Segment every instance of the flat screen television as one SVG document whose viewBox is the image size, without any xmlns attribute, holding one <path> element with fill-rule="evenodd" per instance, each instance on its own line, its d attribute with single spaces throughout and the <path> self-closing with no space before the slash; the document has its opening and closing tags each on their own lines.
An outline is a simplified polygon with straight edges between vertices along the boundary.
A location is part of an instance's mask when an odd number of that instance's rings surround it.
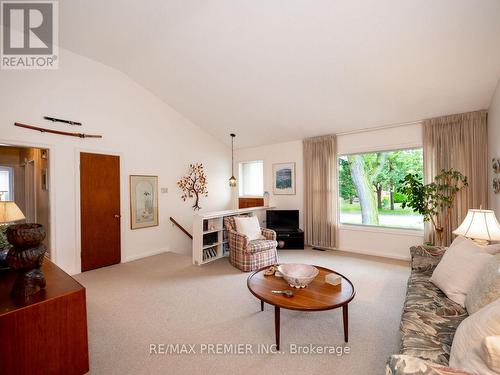
<svg viewBox="0 0 500 375">
<path fill-rule="evenodd" d="M 299 210 L 266 210 L 266 222 L 267 228 L 275 230 L 287 230 L 294 231 L 299 229 Z"/>
</svg>

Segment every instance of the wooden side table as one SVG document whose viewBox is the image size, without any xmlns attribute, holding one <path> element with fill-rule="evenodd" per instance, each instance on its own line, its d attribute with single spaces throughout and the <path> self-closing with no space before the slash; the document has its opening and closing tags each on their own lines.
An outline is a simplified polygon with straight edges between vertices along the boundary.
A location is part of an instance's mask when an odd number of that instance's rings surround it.
<svg viewBox="0 0 500 375">
<path fill-rule="evenodd" d="M 0 357 L 0 374 L 6 375 L 15 374 L 52 374 L 79 375 L 89 372 L 86 302 L 85 288 L 53 263 L 46 259 L 42 267 L 46 280 L 46 288 L 31 297 L 29 301 L 20 300 L 12 298 L 10 294 L 15 277 L 14 271 L 0 271 L 0 336 L 1 340 Z"/>
<path fill-rule="evenodd" d="M 256 271 L 249 276 L 247 280 L 247 286 L 251 293 L 261 301 L 261 311 L 264 311 L 264 302 L 274 306 L 275 314 L 275 331 L 277 351 L 280 347 L 280 308 L 302 311 L 321 311 L 334 309 L 342 307 L 343 313 L 343 318 L 344 340 L 348 343 L 348 304 L 351 302 L 355 295 L 354 287 L 350 280 L 344 276 L 332 270 L 319 266 L 315 266 L 319 271 L 318 276 L 306 288 L 298 289 L 290 287 L 286 281 L 282 278 L 274 276 L 265 276 L 264 273 L 268 267 Z M 342 277 L 341 284 L 335 286 L 325 283 L 325 276 L 330 273 L 335 273 Z M 271 290 L 286 290 L 286 289 L 294 291 L 294 297 L 287 297 L 281 294 L 273 294 Z"/>
</svg>

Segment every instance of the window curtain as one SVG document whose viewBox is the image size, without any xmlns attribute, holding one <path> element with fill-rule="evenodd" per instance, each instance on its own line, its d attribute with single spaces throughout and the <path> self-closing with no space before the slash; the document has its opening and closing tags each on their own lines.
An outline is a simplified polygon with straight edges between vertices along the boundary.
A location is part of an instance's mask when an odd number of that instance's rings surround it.
<svg viewBox="0 0 500 375">
<path fill-rule="evenodd" d="M 324 248 L 335 248 L 337 244 L 337 174 L 336 147 L 336 138 L 333 134 L 328 136 L 316 137 L 303 140 L 305 197 L 304 198 L 304 219 L 305 241 L 307 245 Z"/>
<path fill-rule="evenodd" d="M 452 241 L 452 231 L 461 224 L 469 209 L 473 208 L 488 207 L 488 187 L 487 112 L 483 111 L 472 112 L 430 119 L 423 121 L 424 178 L 426 183 L 432 182 L 442 169 L 448 169 L 453 168 L 459 171 L 468 178 L 469 185 L 459 193 L 449 221 L 448 227 L 444 229 L 442 245 L 448 246 Z M 434 229 L 430 223 L 425 224 L 425 240 L 436 244 L 436 238 Z"/>
</svg>

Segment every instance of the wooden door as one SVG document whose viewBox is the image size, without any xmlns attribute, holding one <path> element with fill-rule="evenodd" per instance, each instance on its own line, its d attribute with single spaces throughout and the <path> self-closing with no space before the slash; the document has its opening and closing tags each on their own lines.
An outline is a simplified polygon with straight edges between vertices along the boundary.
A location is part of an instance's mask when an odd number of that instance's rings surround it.
<svg viewBox="0 0 500 375">
<path fill-rule="evenodd" d="M 118 263 L 121 261 L 120 217 L 120 160 L 118 156 L 87 153 L 80 153 L 80 196 L 81 218 L 81 263 L 82 271 L 85 271 Z"/>
</svg>

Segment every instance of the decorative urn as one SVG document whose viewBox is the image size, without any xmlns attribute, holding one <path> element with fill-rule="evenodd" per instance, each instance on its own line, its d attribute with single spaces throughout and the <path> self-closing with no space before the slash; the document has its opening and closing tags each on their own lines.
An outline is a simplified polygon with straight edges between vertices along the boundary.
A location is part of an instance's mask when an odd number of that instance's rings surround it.
<svg viewBox="0 0 500 375">
<path fill-rule="evenodd" d="M 44 275 L 41 269 L 46 248 L 42 243 L 46 235 L 45 228 L 40 224 L 28 223 L 24 224 L 10 225 L 7 230 L 7 239 L 12 246 L 8 252 L 6 260 L 7 264 L 13 269 L 17 271 L 17 275 L 12 292 L 12 295 L 16 297 L 28 297 L 36 293 L 45 287 L 45 280 Z"/>
</svg>

